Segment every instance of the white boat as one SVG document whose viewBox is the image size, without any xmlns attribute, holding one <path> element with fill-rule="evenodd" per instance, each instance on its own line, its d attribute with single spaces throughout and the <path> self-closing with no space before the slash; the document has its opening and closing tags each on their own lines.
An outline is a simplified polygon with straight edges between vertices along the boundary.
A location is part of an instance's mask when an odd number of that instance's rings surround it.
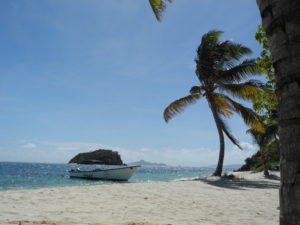
<svg viewBox="0 0 300 225">
<path fill-rule="evenodd" d="M 127 166 L 123 167 L 107 169 L 98 169 L 87 171 L 82 170 L 78 169 L 73 169 L 69 171 L 69 174 L 71 178 L 81 178 L 85 179 L 102 180 L 124 181 L 128 181 L 133 174 L 137 169 L 137 168 L 141 166 Z"/>
</svg>

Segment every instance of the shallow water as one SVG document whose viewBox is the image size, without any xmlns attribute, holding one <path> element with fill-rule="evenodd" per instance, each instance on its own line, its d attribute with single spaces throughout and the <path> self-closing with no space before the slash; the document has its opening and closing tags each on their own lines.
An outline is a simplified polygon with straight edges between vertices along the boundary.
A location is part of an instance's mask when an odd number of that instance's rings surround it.
<svg viewBox="0 0 300 225">
<path fill-rule="evenodd" d="M 5 162 L 0 162 L 0 190 L 11 189 L 25 189 L 49 187 L 64 186 L 90 185 L 101 184 L 107 184 L 112 182 L 106 181 L 95 181 L 79 179 L 70 179 L 68 175 L 68 170 L 79 167 L 82 169 L 108 168 L 112 166 L 79 165 L 61 164 L 35 163 Z M 128 182 L 139 182 L 162 181 L 167 181 L 179 179 L 190 179 L 196 177 L 210 175 L 213 171 L 214 168 L 204 167 L 172 167 L 168 166 L 164 167 L 140 167 Z M 232 171 L 238 168 L 226 168 L 225 171 Z"/>
</svg>

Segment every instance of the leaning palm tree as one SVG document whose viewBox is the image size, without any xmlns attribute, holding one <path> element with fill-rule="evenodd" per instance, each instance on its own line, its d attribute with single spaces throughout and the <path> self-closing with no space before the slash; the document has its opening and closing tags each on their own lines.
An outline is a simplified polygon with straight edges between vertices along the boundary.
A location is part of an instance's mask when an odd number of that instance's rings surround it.
<svg viewBox="0 0 300 225">
<path fill-rule="evenodd" d="M 300 71 L 300 59 L 299 55 L 300 43 L 299 39 L 300 33 L 299 13 L 300 9 L 300 1 L 290 0 L 256 0 L 258 6 L 261 14 L 262 22 L 264 28 L 267 32 L 267 36 L 269 40 L 271 52 L 274 64 L 276 64 L 277 96 L 283 101 L 279 101 L 280 126 L 281 156 L 281 161 L 280 165 L 281 169 L 280 204 L 280 224 L 295 224 L 300 221 L 300 198 L 299 194 L 300 185 L 300 181 L 296 179 L 299 174 L 300 163 L 299 156 L 300 141 L 299 136 L 300 125 L 299 121 L 300 115 L 300 110 L 294 110 L 299 108 L 298 102 L 292 99 L 300 99 L 300 93 L 299 77 Z M 148 0 L 153 2 L 156 0 Z"/>
<path fill-rule="evenodd" d="M 195 102 L 201 98 L 206 98 L 212 113 L 218 131 L 220 144 L 219 160 L 215 171 L 213 175 L 217 176 L 221 176 L 223 166 L 225 145 L 224 138 L 224 133 L 232 143 L 241 148 L 237 140 L 231 133 L 224 119 L 231 117 L 234 112 L 238 113 L 242 117 L 244 121 L 250 128 L 263 132 L 264 128 L 261 123 L 258 115 L 250 109 L 237 102 L 233 99 L 229 97 L 226 93 L 231 95 L 235 98 L 239 98 L 245 100 L 252 100 L 263 88 L 263 84 L 256 80 L 251 80 L 245 81 L 245 79 L 254 74 L 260 74 L 254 59 L 247 59 L 242 62 L 238 61 L 243 57 L 251 53 L 250 49 L 240 44 L 234 43 L 230 41 L 218 41 L 223 31 L 217 31 L 213 30 L 203 35 L 201 43 L 197 50 L 197 56 L 195 60 L 196 64 L 196 75 L 201 83 L 191 88 L 190 95 L 179 99 L 171 103 L 164 111 L 164 118 L 166 122 L 179 113 L 187 106 Z"/>
</svg>

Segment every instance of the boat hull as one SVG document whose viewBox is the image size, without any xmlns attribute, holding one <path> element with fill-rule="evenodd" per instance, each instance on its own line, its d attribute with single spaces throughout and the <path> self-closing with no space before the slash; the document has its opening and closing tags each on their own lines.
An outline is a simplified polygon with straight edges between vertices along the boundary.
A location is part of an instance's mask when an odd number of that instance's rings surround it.
<svg viewBox="0 0 300 225">
<path fill-rule="evenodd" d="M 141 166 L 131 166 L 127 167 L 118 168 L 110 169 L 103 169 L 105 170 L 100 169 L 91 171 L 87 171 L 73 170 L 69 171 L 69 174 L 71 178 L 91 179 L 94 180 L 103 180 L 122 181 L 128 181 L 133 174 L 137 169 L 137 168 Z"/>
</svg>

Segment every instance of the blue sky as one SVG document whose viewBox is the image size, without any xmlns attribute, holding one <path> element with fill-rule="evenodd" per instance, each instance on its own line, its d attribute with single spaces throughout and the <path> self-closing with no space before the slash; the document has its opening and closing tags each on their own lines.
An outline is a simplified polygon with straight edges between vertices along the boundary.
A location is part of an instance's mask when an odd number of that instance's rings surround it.
<svg viewBox="0 0 300 225">
<path fill-rule="evenodd" d="M 214 122 L 206 101 L 202 100 L 166 124 L 163 119 L 162 114 L 165 107 L 174 100 L 187 95 L 190 88 L 197 83 L 194 60 L 196 50 L 202 35 L 212 29 L 224 30 L 223 40 L 228 39 L 244 44 L 253 50 L 253 59 L 259 55 L 260 47 L 253 37 L 260 20 L 258 9 L 254 0 L 194 0 L 184 1 L 176 0 L 169 5 L 161 23 L 156 21 L 147 0 L 11 0 L 0 2 L 0 125 L 0 161 L 51 162 L 66 162 L 77 153 L 103 148 L 108 148 L 119 151 L 124 162 L 129 162 L 141 159 L 174 165 L 201 166 L 216 164 L 218 153 L 218 137 Z M 242 163 L 244 159 L 255 151 L 256 147 L 252 145 L 251 140 L 245 133 L 246 128 L 241 119 L 235 116 L 229 122 L 232 132 L 240 141 L 244 147 L 243 151 L 238 150 L 226 139 L 226 149 L 225 164 Z"/>
</svg>

